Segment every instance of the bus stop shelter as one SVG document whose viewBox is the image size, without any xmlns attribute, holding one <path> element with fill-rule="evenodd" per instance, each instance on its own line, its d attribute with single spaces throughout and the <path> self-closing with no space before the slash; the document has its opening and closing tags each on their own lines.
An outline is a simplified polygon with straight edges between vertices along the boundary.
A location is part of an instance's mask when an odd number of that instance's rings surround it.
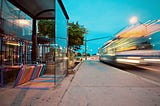
<svg viewBox="0 0 160 106">
<path fill-rule="evenodd" d="M 37 60 L 38 54 L 38 48 L 37 25 L 37 20 L 47 19 L 56 21 L 55 22 L 54 27 L 55 28 L 55 32 L 53 32 L 53 36 L 54 36 L 52 40 L 54 46 L 56 45 L 58 49 L 60 49 L 61 54 L 58 51 L 57 55 L 53 55 L 56 56 L 53 58 L 54 64 L 53 66 L 55 67 L 53 71 L 54 71 L 54 77 L 56 82 L 57 78 L 56 76 L 59 72 L 59 74 L 64 74 L 64 70 L 67 71 L 67 64 L 68 64 L 66 59 L 67 55 L 68 39 L 67 29 L 67 25 L 69 18 L 69 17 L 63 4 L 62 0 L 6 0 L 8 1 L 12 4 L 18 8 L 26 14 L 32 18 L 32 47 L 31 51 L 32 61 L 34 64 Z M 62 55 L 64 56 L 62 59 Z M 41 40 L 43 40 L 42 38 Z"/>
<path fill-rule="evenodd" d="M 39 19 L 54 19 L 59 18 L 56 16 L 60 13 L 56 13 L 59 12 L 55 10 L 59 7 L 55 4 L 59 4 L 61 8 L 66 19 L 67 21 L 69 18 L 69 17 L 62 2 L 62 0 L 7 0 L 10 2 L 18 8 L 24 12 L 28 15 L 33 19 L 32 30 L 33 28 L 32 37 L 32 61 L 36 61 L 37 57 L 37 39 L 36 28 L 37 30 L 36 25 L 36 20 Z M 55 25 L 57 25 L 56 23 Z M 56 3 L 57 2 L 59 3 Z"/>
</svg>

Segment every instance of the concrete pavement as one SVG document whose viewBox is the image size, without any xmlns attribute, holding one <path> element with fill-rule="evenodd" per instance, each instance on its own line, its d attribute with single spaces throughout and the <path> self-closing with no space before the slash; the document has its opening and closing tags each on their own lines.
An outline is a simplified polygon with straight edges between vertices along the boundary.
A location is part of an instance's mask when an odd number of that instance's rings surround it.
<svg viewBox="0 0 160 106">
<path fill-rule="evenodd" d="M 5 88 L 0 88 L 0 106 L 58 106 L 58 105 L 63 97 L 69 86 L 72 80 L 74 75 L 70 75 L 66 77 L 65 78 L 59 86 L 55 89 L 46 90 L 30 89 L 27 90 L 23 89 L 9 87 Z"/>
<path fill-rule="evenodd" d="M 0 106 L 160 106 L 160 84 L 154 82 L 129 73 L 121 70 L 96 61 L 84 61 L 80 66 L 78 70 L 75 74 L 75 75 L 72 74 L 65 78 L 62 82 L 56 89 L 44 90 L 26 90 L 11 88 L 0 88 Z"/>
<path fill-rule="evenodd" d="M 81 66 L 75 76 L 68 90 L 65 94 L 60 104 L 60 106 L 160 106 L 160 87 L 158 83 L 153 83 L 153 82 L 140 77 L 123 71 L 101 63 L 93 61 L 85 61 Z"/>
</svg>

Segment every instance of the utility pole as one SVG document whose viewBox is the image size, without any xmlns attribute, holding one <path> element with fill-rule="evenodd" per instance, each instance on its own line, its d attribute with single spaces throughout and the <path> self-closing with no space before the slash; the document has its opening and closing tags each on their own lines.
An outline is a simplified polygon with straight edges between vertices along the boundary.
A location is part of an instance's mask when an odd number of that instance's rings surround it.
<svg viewBox="0 0 160 106">
<path fill-rule="evenodd" d="M 87 40 L 85 40 L 85 60 L 87 60 L 87 46 L 86 43 L 87 45 Z"/>
<path fill-rule="evenodd" d="M 102 39 L 107 38 L 113 37 L 111 36 L 105 36 L 107 37 L 96 38 L 87 40 L 86 38 L 85 41 L 85 60 L 87 60 L 87 42 L 90 41 Z"/>
</svg>

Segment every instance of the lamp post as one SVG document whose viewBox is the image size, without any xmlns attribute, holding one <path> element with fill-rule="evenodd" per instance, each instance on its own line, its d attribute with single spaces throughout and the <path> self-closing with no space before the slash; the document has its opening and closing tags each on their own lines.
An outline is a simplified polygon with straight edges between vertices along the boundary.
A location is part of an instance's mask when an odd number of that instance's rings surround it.
<svg viewBox="0 0 160 106">
<path fill-rule="evenodd" d="M 85 40 L 85 60 L 87 60 L 87 40 Z"/>
</svg>

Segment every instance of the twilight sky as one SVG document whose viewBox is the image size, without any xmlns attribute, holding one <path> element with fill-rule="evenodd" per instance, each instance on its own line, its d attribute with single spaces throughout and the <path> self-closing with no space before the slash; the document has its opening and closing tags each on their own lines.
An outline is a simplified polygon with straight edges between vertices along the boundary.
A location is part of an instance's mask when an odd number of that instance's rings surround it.
<svg viewBox="0 0 160 106">
<path fill-rule="evenodd" d="M 144 22 L 149 20 L 160 19 L 160 0 L 63 0 L 63 2 L 70 18 L 69 22 L 74 22 L 78 21 L 80 25 L 84 25 L 88 30 L 88 34 L 84 36 L 88 39 L 99 38 L 108 36 L 112 36 L 111 37 L 99 40 L 95 40 L 93 41 L 87 42 L 88 50 L 91 54 L 93 54 L 97 52 L 98 47 L 102 46 L 105 42 L 111 38 L 117 32 L 123 28 L 124 26 L 129 25 L 129 19 L 133 16 L 137 16 L 141 22 Z"/>
</svg>

